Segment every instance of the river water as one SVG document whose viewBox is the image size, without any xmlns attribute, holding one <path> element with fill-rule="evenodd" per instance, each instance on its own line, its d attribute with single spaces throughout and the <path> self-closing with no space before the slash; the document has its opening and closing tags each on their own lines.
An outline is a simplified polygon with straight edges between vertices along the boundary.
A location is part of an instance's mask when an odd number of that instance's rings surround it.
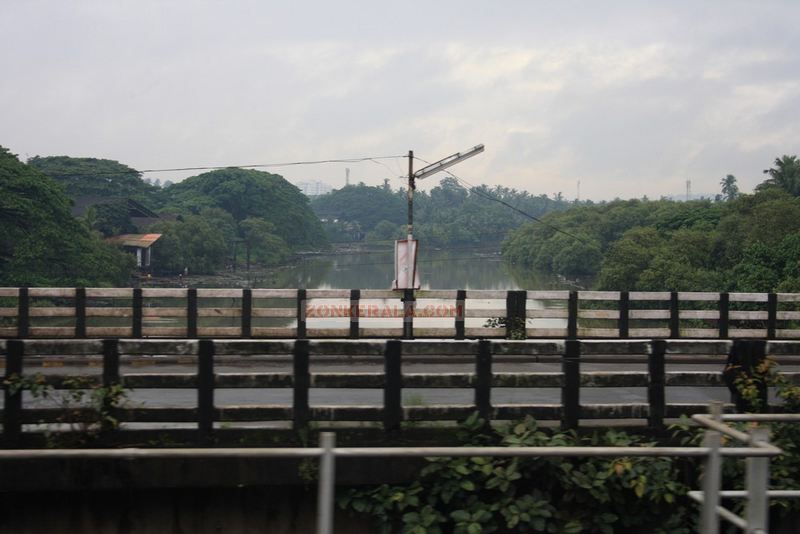
<svg viewBox="0 0 800 534">
<path fill-rule="evenodd" d="M 422 289 L 512 290 L 517 289 L 580 289 L 588 285 L 587 280 L 569 280 L 556 275 L 542 273 L 510 265 L 503 261 L 498 251 L 484 250 L 446 250 L 426 249 L 422 246 L 418 263 Z M 268 288 L 350 289 L 390 289 L 394 277 L 393 250 L 378 250 L 338 251 L 330 254 L 306 257 L 288 266 L 267 273 L 253 274 L 250 280 L 251 287 Z"/>
</svg>

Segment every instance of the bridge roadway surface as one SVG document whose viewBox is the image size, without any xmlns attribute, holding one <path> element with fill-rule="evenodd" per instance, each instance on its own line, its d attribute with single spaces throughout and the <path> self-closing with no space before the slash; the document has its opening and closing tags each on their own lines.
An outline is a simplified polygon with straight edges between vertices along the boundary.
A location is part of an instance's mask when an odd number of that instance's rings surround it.
<svg viewBox="0 0 800 534">
<path fill-rule="evenodd" d="M 230 405 L 292 405 L 292 389 L 219 388 L 215 390 L 215 404 L 219 407 Z M 340 406 L 381 405 L 383 392 L 379 389 L 311 388 L 309 393 L 310 405 L 336 405 Z M 195 407 L 197 402 L 196 389 L 133 389 L 128 394 L 128 405 L 143 407 Z M 470 389 L 403 388 L 403 404 L 411 406 L 458 405 L 472 405 L 475 393 Z M 558 404 L 561 400 L 560 388 L 492 388 L 492 402 L 496 404 Z M 646 388 L 581 388 L 581 403 L 647 403 Z M 666 399 L 668 403 L 703 403 L 715 400 L 728 402 L 731 396 L 725 387 L 666 387 Z M 403 373 L 474 373 L 474 363 L 403 363 Z M 216 372 L 271 372 L 292 373 L 290 360 L 278 362 L 262 362 L 233 365 L 219 363 L 215 368 Z M 316 362 L 312 360 L 310 372 L 382 372 L 382 363 L 354 363 Z M 197 370 L 194 364 L 127 365 L 123 363 L 120 370 L 122 375 L 129 373 L 192 373 Z M 27 366 L 26 373 L 79 375 L 99 375 L 102 371 L 100 365 L 69 365 L 54 367 Z M 514 363 L 494 363 L 493 372 L 561 372 L 560 363 Z M 585 363 L 581 365 L 581 371 L 647 371 L 647 364 L 631 363 Z M 721 371 L 723 364 L 705 364 L 667 363 L 666 371 Z M 26 392 L 23 402 L 25 407 L 53 407 L 57 405 L 54 400 L 36 399 Z M 800 370 L 800 366 L 782 366 L 782 370 Z"/>
</svg>

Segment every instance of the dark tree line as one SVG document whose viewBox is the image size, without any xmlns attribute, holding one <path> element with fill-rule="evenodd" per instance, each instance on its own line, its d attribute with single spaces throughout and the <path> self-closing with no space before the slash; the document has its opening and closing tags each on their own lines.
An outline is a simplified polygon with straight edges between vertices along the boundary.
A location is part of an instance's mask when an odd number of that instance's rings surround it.
<svg viewBox="0 0 800 534">
<path fill-rule="evenodd" d="M 520 266 L 571 275 L 595 275 L 598 288 L 620 290 L 659 290 L 800 291 L 800 162 L 794 155 L 776 159 L 774 167 L 765 172 L 770 176 L 749 195 L 741 195 L 731 175 L 721 181 L 725 202 L 695 201 L 690 202 L 629 200 L 574 207 L 564 212 L 547 214 L 543 219 L 546 224 L 530 223 L 513 232 L 502 246 L 505 259 Z"/>
<path fill-rule="evenodd" d="M 500 200 L 536 217 L 553 210 L 564 210 L 571 206 L 569 202 L 498 186 L 493 188 L 483 185 L 473 188 L 465 188 L 454 178 L 445 178 L 429 192 L 417 190 L 414 196 L 414 234 L 427 244 L 435 246 L 498 243 L 512 230 L 518 227 L 529 219 L 496 201 Z M 391 241 L 406 234 L 407 200 L 405 189 L 394 191 L 389 186 L 375 187 L 360 184 L 350 186 L 316 198 L 312 202 L 313 209 L 325 222 L 325 226 L 332 241 Z"/>
<path fill-rule="evenodd" d="M 34 157 L 24 164 L 5 149 L 0 148 L 0 197 L 0 231 L 0 279 L 7 285 L 126 285 L 133 268 L 132 257 L 102 242 L 104 237 L 137 231 L 126 203 L 131 200 L 163 216 L 149 227 L 137 230 L 164 234 L 154 246 L 154 267 L 159 271 L 177 273 L 187 268 L 193 273 L 213 273 L 230 264 L 234 258 L 245 264 L 274 265 L 286 261 L 295 251 L 325 248 L 327 244 L 325 233 L 308 200 L 298 189 L 280 176 L 253 170 L 221 169 L 189 178 L 178 184 L 160 187 L 142 179 L 141 173 L 115 161 L 90 158 Z M 75 202 L 92 202 L 80 218 L 73 217 L 71 211 Z"/>
</svg>

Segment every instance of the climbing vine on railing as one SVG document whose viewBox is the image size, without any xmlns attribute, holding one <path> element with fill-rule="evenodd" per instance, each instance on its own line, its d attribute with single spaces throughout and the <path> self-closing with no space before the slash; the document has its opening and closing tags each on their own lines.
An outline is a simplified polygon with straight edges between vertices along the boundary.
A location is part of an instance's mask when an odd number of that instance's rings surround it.
<svg viewBox="0 0 800 534">
<path fill-rule="evenodd" d="M 125 404 L 129 391 L 120 384 L 112 384 L 108 386 L 98 385 L 88 377 L 81 376 L 69 377 L 63 380 L 58 389 L 47 383 L 46 377 L 41 374 L 22 376 L 12 374 L 4 380 L 4 386 L 12 395 L 22 391 L 28 391 L 34 399 L 62 412 L 55 423 L 48 423 L 45 432 L 47 446 L 57 447 L 84 446 L 99 438 L 102 434 L 118 428 L 119 422 L 115 415 L 115 410 Z"/>
</svg>

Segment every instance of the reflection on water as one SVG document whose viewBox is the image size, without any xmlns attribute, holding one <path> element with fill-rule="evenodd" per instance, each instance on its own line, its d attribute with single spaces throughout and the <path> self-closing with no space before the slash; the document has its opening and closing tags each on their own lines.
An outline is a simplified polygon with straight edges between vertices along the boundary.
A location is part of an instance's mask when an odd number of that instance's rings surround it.
<svg viewBox="0 0 800 534">
<path fill-rule="evenodd" d="M 569 280 L 555 275 L 536 272 L 506 264 L 497 253 L 483 253 L 435 250 L 426 250 L 422 248 L 418 267 L 423 289 L 485 289 L 489 290 L 522 289 L 578 289 L 590 286 L 587 280 Z M 332 254 L 323 256 L 308 257 L 294 264 L 253 280 L 253 287 L 326 289 L 335 288 L 389 289 L 394 278 L 393 251 L 364 251 Z"/>
</svg>

